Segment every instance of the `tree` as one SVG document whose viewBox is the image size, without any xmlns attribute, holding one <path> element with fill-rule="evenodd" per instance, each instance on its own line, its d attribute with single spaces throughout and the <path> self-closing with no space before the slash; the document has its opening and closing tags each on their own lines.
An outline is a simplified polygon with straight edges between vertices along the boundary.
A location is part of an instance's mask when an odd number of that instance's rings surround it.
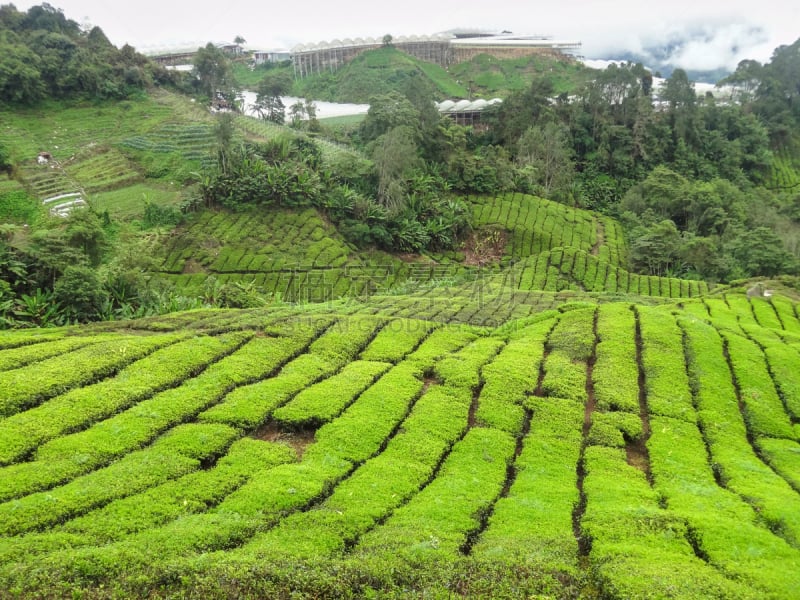
<svg viewBox="0 0 800 600">
<path fill-rule="evenodd" d="M 798 265 L 797 260 L 786 250 L 782 241 L 775 231 L 766 227 L 758 227 L 751 230 L 742 231 L 731 240 L 726 249 L 739 262 L 746 276 L 773 276 L 784 273 L 797 271 Z"/>
<path fill-rule="evenodd" d="M 100 217 L 94 212 L 87 209 L 73 210 L 66 220 L 65 232 L 69 245 L 74 248 L 81 250 L 91 266 L 99 265 L 108 246 L 106 235 Z"/>
<path fill-rule="evenodd" d="M 100 314 L 103 301 L 105 296 L 96 269 L 84 266 L 68 266 L 63 275 L 56 283 L 53 290 L 55 299 L 69 319 L 84 322 L 96 320 Z"/>
<path fill-rule="evenodd" d="M 218 116 L 214 129 L 216 148 L 217 167 L 222 174 L 226 175 L 230 174 L 232 168 L 234 148 L 233 144 L 234 124 L 232 115 L 228 113 L 224 113 Z"/>
<path fill-rule="evenodd" d="M 758 61 L 752 60 L 742 60 L 738 64 L 735 72 L 718 82 L 717 87 L 728 86 L 732 87 L 732 98 L 743 104 L 748 103 L 753 99 L 763 74 L 763 67 Z"/>
<path fill-rule="evenodd" d="M 417 127 L 419 123 L 419 114 L 408 98 L 401 94 L 393 91 L 388 94 L 374 97 L 370 99 L 370 107 L 365 118 L 360 125 L 361 137 L 368 142 L 374 140 L 388 132 L 392 129 L 401 126 L 413 128 Z M 413 136 L 416 137 L 416 131 L 413 131 Z"/>
<path fill-rule="evenodd" d="M 285 118 L 285 107 L 281 98 L 287 94 L 291 90 L 292 84 L 291 76 L 285 72 L 271 72 L 266 75 L 257 86 L 257 93 L 256 102 L 254 108 L 262 119 L 283 125 Z"/>
<path fill-rule="evenodd" d="M 648 209 L 660 219 L 666 219 L 677 220 L 685 223 L 685 201 L 689 188 L 689 181 L 679 174 L 664 166 L 654 168 L 645 180 L 630 189 L 623 198 L 620 209 L 622 211 L 630 211 L 639 216 L 643 215 Z"/>
<path fill-rule="evenodd" d="M 673 134 L 674 143 L 683 141 L 690 150 L 698 147 L 700 134 L 697 116 L 697 98 L 694 86 L 683 69 L 675 69 L 669 79 L 667 79 L 661 91 L 661 98 L 668 103 L 667 113 Z"/>
<path fill-rule="evenodd" d="M 674 274 L 674 269 L 680 261 L 681 237 L 675 224 L 670 220 L 664 220 L 654 225 L 633 241 L 631 248 L 631 258 L 635 267 L 643 269 L 650 275 L 664 276 Z"/>
<path fill-rule="evenodd" d="M 393 214 L 399 212 L 405 204 L 405 193 L 403 187 L 402 178 L 412 170 L 419 162 L 412 128 L 405 126 L 400 126 L 392 129 L 374 141 L 371 147 L 371 157 L 374 162 L 378 183 L 378 201 Z"/>
<path fill-rule="evenodd" d="M 193 62 L 193 73 L 197 78 L 200 91 L 203 95 L 212 100 L 220 96 L 232 105 L 238 92 L 233 75 L 230 61 L 223 51 L 210 42 L 204 47 L 198 49 Z"/>
<path fill-rule="evenodd" d="M 235 44 L 240 45 L 244 44 L 246 43 L 246 39 L 240 35 L 237 35 L 233 40 Z"/>
<path fill-rule="evenodd" d="M 46 90 L 40 71 L 40 58 L 26 46 L 21 44 L 6 44 L 0 43 L 0 97 L 7 101 L 20 104 L 33 104 L 44 97 Z"/>
<path fill-rule="evenodd" d="M 482 119 L 488 124 L 492 143 L 502 143 L 508 147 L 513 147 L 528 128 L 535 124 L 542 124 L 554 119 L 553 110 L 551 106 L 551 99 L 554 94 L 553 82 L 548 78 L 541 78 L 533 81 L 527 90 L 513 93 L 500 104 L 485 110 Z"/>
<path fill-rule="evenodd" d="M 573 167 L 570 157 L 569 136 L 568 131 L 564 126 L 551 122 L 543 126 L 530 126 L 520 139 L 517 145 L 517 162 L 523 166 L 528 166 L 532 168 L 535 182 L 542 187 L 545 195 L 549 195 L 556 189 L 564 189 L 569 186 L 573 176 Z"/>
</svg>

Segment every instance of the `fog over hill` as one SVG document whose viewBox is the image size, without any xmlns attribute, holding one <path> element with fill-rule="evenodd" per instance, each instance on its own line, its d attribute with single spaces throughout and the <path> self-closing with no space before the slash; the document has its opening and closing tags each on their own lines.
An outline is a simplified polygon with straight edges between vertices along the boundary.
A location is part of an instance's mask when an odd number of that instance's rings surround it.
<svg viewBox="0 0 800 600">
<path fill-rule="evenodd" d="M 585 57 L 638 59 L 666 75 L 674 67 L 700 72 L 732 71 L 740 60 L 746 58 L 766 62 L 776 46 L 792 43 L 799 35 L 792 3 L 785 0 L 764 0 L 756 4 L 743 0 L 701 2 L 677 0 L 667 3 L 645 3 L 635 0 L 620 0 L 610 3 L 574 0 L 567 11 L 557 4 L 530 3 L 500 0 L 490 3 L 473 1 L 429 3 L 418 0 L 377 6 L 367 0 L 343 0 L 335 3 L 312 0 L 300 6 L 290 3 L 252 3 L 234 0 L 222 4 L 192 3 L 182 0 L 167 3 L 145 0 L 135 3 L 113 3 L 96 0 L 61 0 L 52 3 L 70 18 L 84 24 L 100 25 L 114 45 L 132 44 L 141 50 L 156 46 L 181 46 L 244 37 L 252 49 L 289 48 L 298 43 L 314 43 L 332 39 L 429 34 L 464 27 L 497 31 L 511 29 L 516 34 L 541 34 L 582 41 Z M 21 11 L 39 2 L 16 2 Z"/>
<path fill-rule="evenodd" d="M 640 62 L 667 78 L 676 67 L 686 70 L 692 80 L 714 83 L 734 70 L 741 60 L 753 58 L 760 60 L 768 50 L 770 36 L 763 28 L 739 23 L 691 25 L 684 29 L 668 30 L 657 36 L 643 37 L 627 47 L 604 49 L 598 58 Z"/>
</svg>

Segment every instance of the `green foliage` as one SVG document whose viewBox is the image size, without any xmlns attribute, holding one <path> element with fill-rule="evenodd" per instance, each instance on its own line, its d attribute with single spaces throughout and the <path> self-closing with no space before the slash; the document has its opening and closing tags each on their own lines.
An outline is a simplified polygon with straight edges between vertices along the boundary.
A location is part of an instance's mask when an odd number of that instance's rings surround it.
<svg viewBox="0 0 800 600">
<path fill-rule="evenodd" d="M 67 353 L 37 362 L 29 370 L 11 370 L 0 373 L 0 387 L 2 398 L 0 405 L 0 414 L 6 417 L 37 404 L 72 387 L 90 384 L 105 376 L 115 373 L 122 367 L 173 341 L 172 336 L 153 336 L 135 337 L 131 336 L 114 338 Z"/>
<path fill-rule="evenodd" d="M 201 336 L 166 346 L 120 370 L 116 378 L 109 379 L 68 391 L 55 397 L 38 407 L 7 417 L 2 423 L 2 444 L 0 448 L 0 463 L 7 464 L 23 457 L 37 446 L 71 430 L 86 426 L 127 408 L 161 389 L 178 383 L 233 350 L 239 339 Z M 37 357 L 45 358 L 41 353 L 47 346 L 39 348 L 35 346 L 28 351 L 38 349 Z M 75 346 L 81 338 L 63 340 L 70 343 L 69 347 Z M 53 344 L 52 348 L 64 351 L 63 344 Z"/>
<path fill-rule="evenodd" d="M 793 334 L 779 327 L 797 312 L 790 300 L 780 301 L 782 319 L 768 320 L 765 301 L 754 314 L 745 296 L 730 292 L 701 312 L 699 302 L 631 310 L 629 302 L 592 306 L 579 302 L 493 330 L 399 321 L 398 348 L 392 348 L 392 320 L 360 314 L 358 305 L 335 308 L 277 306 L 246 311 L 203 311 L 141 320 L 132 325 L 122 322 L 82 328 L 83 335 L 4 332 L 0 337 L 0 377 L 14 374 L 15 393 L 24 374 L 40 386 L 61 357 L 75 369 L 81 352 L 96 366 L 95 353 L 123 340 L 159 340 L 157 346 L 110 372 L 47 395 L 37 407 L 7 415 L 0 423 L 0 512 L 2 521 L 0 582 L 28 596 L 59 582 L 94 593 L 102 587 L 137 596 L 154 591 L 188 594 L 224 589 L 320 593 L 321 588 L 349 594 L 443 590 L 458 581 L 497 597 L 513 597 L 521 590 L 571 598 L 579 588 L 634 598 L 652 590 L 698 597 L 787 597 L 796 584 L 797 501 L 793 437 L 768 437 L 758 412 L 792 406 Z M 645 406 L 617 399 L 638 392 L 638 376 L 621 372 L 625 363 L 636 365 L 639 320 Z M 648 452 L 640 457 L 624 453 L 646 436 Z M 264 584 L 262 568 L 271 570 L 271 585 Z M 627 409 L 603 412 L 602 402 Z M 598 403 L 584 404 L 592 390 Z"/>
<path fill-rule="evenodd" d="M 35 200 L 29 196 L 26 192 L 19 190 L 20 191 L 0 192 L 0 221 L 7 223 L 26 223 L 30 224 L 35 221 L 39 213 L 39 209 Z"/>
<path fill-rule="evenodd" d="M 295 427 L 316 426 L 330 421 L 341 412 L 363 391 L 373 383 L 390 367 L 386 364 L 363 361 L 355 361 L 346 365 L 339 373 L 308 388 L 299 393 L 290 402 L 274 411 L 274 418 L 280 422 Z"/>
<path fill-rule="evenodd" d="M 119 50 L 111 44 L 99 28 L 95 27 L 86 35 L 75 21 L 66 18 L 61 11 L 45 3 L 28 9 L 26 13 L 18 12 L 13 5 L 5 5 L 2 26 L 5 33 L 0 44 L 0 91 L 5 102 L 22 105 L 34 104 L 48 98 L 118 99 L 133 95 L 163 76 L 155 65 L 128 45 Z"/>
<path fill-rule="evenodd" d="M 624 411 L 637 414 L 639 407 L 638 367 L 636 357 L 635 316 L 633 310 L 623 304 L 602 305 L 598 310 L 598 324 L 599 338 L 596 350 L 596 361 L 592 375 L 598 409 L 606 411 Z"/>
</svg>

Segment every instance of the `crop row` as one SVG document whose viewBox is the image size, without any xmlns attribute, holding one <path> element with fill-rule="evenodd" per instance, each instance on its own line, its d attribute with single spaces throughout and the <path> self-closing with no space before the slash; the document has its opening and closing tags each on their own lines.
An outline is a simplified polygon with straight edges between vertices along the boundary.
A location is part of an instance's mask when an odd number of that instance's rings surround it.
<svg viewBox="0 0 800 600">
<path fill-rule="evenodd" d="M 131 183 L 141 178 L 140 174 L 134 170 L 125 157 L 117 151 L 111 149 L 102 153 L 94 155 L 68 167 L 70 176 L 82 183 L 82 188 L 88 191 L 95 191 L 109 189 Z"/>
<path fill-rule="evenodd" d="M 307 387 L 340 371 L 364 349 L 382 324 L 380 320 L 368 317 L 350 319 L 329 329 L 309 346 L 308 351 L 283 366 L 275 376 L 233 390 L 219 403 L 200 413 L 197 418 L 202 422 L 213 422 L 222 423 L 245 429 L 251 429 L 265 422 L 272 412 Z"/>
<path fill-rule="evenodd" d="M 572 248 L 564 248 L 538 254 L 511 267 L 511 275 L 516 279 L 518 288 L 525 290 L 542 290 L 554 292 L 565 290 L 580 290 L 591 292 L 625 293 L 629 294 L 670 298 L 696 297 L 708 293 L 708 288 L 706 282 L 642 275 L 628 272 L 591 254 Z"/>
<path fill-rule="evenodd" d="M 443 280 L 467 279 L 468 275 L 459 265 L 440 266 L 436 265 L 400 265 L 396 268 L 385 266 L 367 266 L 356 264 L 342 267 L 322 268 L 277 264 L 273 263 L 268 266 L 276 270 L 250 271 L 231 273 L 214 273 L 213 277 L 219 284 L 236 283 L 254 287 L 264 293 L 292 302 L 325 302 L 345 297 L 365 298 L 381 291 L 402 290 L 417 284 L 435 284 Z M 188 296 L 201 294 L 207 290 L 209 274 L 200 272 L 180 275 L 164 275 L 165 279 L 171 282 L 176 290 Z"/>
<path fill-rule="evenodd" d="M 557 398 L 532 398 L 526 402 L 532 412 L 529 432 L 515 461 L 516 476 L 505 496 L 498 500 L 488 521 L 488 526 L 471 550 L 474 557 L 514 564 L 534 565 L 554 579 L 556 573 L 576 573 L 578 569 L 578 546 L 573 531 L 572 512 L 579 499 L 576 484 L 576 469 L 581 442 L 581 428 L 584 416 L 583 403 Z"/>
<path fill-rule="evenodd" d="M 87 427 L 92 423 L 110 416 L 166 388 L 177 385 L 187 378 L 196 375 L 210 364 L 233 350 L 238 342 L 238 338 L 201 336 L 175 343 L 136 361 L 119 371 L 116 377 L 74 389 L 53 398 L 34 408 L 18 413 L 0 421 L 0 464 L 9 464 L 19 460 L 33 450 L 41 443 L 69 432 Z"/>
<path fill-rule="evenodd" d="M 264 568 L 280 579 L 284 570 L 304 578 L 353 577 L 369 588 L 396 577 L 416 590 L 410 577 L 439 577 L 447 564 L 454 572 L 440 585 L 468 596 L 470 577 L 485 567 L 532 578 L 555 595 L 578 594 L 573 582 L 607 597 L 793 597 L 797 588 L 799 494 L 792 406 L 797 406 L 797 350 L 778 310 L 795 309 L 792 303 L 757 306 L 742 295 L 730 294 L 707 305 L 696 301 L 664 306 L 568 303 L 495 329 L 460 328 L 387 317 L 369 305 L 342 307 L 354 314 L 336 317 L 323 307 L 217 311 L 152 318 L 136 327 L 170 332 L 173 342 L 128 364 L 106 379 L 72 389 L 1 421 L 0 430 L 12 421 L 19 435 L 36 420 L 68 419 L 64 425 L 41 425 L 40 441 L 9 453 L 11 460 L 32 459 L 0 470 L 0 484 L 12 492 L 0 506 L 0 583 L 21 596 L 40 588 L 45 580 L 92 586 L 123 585 L 117 592 L 140 596 L 155 585 L 178 586 L 210 577 L 223 587 Z M 34 369 L 49 360 L 41 349 L 66 337 L 20 346 L 25 335 L 18 334 L 1 353 L 33 352 L 15 371 Z M 444 287 L 434 310 L 477 311 L 476 297 L 450 296 Z M 395 297 L 402 313 L 427 298 L 421 295 Z M 173 377 L 158 362 L 169 365 L 171 352 L 176 357 Z M 89 417 L 68 413 L 86 402 Z M 124 383 L 144 379 L 127 394 Z M 287 440 L 293 448 L 263 440 Z M 108 337 L 120 326 L 104 325 Z"/>
<path fill-rule="evenodd" d="M 120 146 L 130 149 L 160 153 L 180 153 L 185 159 L 198 161 L 210 155 L 214 140 L 212 128 L 206 125 L 163 124 L 147 133 L 131 136 L 124 139 L 120 142 Z"/>
<path fill-rule="evenodd" d="M 696 322 L 680 321 L 687 335 L 687 344 L 690 361 L 690 377 L 695 388 L 699 420 L 704 432 L 712 460 L 717 464 L 718 476 L 727 488 L 749 502 L 768 523 L 772 523 L 775 531 L 780 532 L 795 543 L 797 539 L 797 510 L 798 496 L 781 477 L 759 458 L 753 443 L 757 441 L 746 419 L 749 415 L 742 392 L 746 393 L 750 379 L 742 373 L 743 362 L 733 356 L 734 349 L 748 351 L 747 347 L 732 339 L 736 336 L 723 330 L 721 335 L 708 325 Z M 754 363 L 748 362 L 752 368 Z"/>
<path fill-rule="evenodd" d="M 35 345 L 60 340 L 65 336 L 66 329 L 55 329 L 29 330 L 4 330 L 0 339 L 0 351 L 11 349 L 21 348 L 27 346 L 31 347 Z"/>
<path fill-rule="evenodd" d="M 198 375 L 179 386 L 163 391 L 81 431 L 50 440 L 38 448 L 32 461 L 12 465 L 3 469 L 3 498 L 12 497 L 51 487 L 76 476 L 102 466 L 132 450 L 143 447 L 169 428 L 191 419 L 199 412 L 217 401 L 235 386 L 244 384 L 269 375 L 295 353 L 317 332 L 309 328 L 297 330 L 295 337 L 275 337 L 253 338 L 250 332 L 230 333 L 235 351 L 212 364 Z"/>
<path fill-rule="evenodd" d="M 93 335 L 95 336 L 81 336 L 67 337 L 45 344 L 27 344 L 14 349 L 5 350 L 0 356 L 0 371 L 5 371 L 15 369 L 87 346 L 103 341 L 103 336 Z"/>
<path fill-rule="evenodd" d="M 563 292 L 558 294 L 536 291 L 516 292 L 508 288 L 477 282 L 452 288 L 448 287 L 433 288 L 423 294 L 408 296 L 384 296 L 378 295 L 371 297 L 364 309 L 395 317 L 416 318 L 448 323 L 467 323 L 475 325 L 494 327 L 511 320 L 524 318 L 556 308 L 565 301 L 582 299 L 577 293 Z M 585 298 L 589 301 L 596 301 L 591 298 Z"/>
<path fill-rule="evenodd" d="M 770 182 L 773 187 L 784 189 L 792 188 L 800 186 L 800 175 L 796 164 L 794 164 L 793 158 L 789 152 L 785 148 L 773 155 L 770 172 Z"/>
<path fill-rule="evenodd" d="M 454 443 L 463 437 L 468 425 L 468 419 L 473 396 L 471 376 L 475 376 L 483 363 L 491 359 L 501 344 L 500 340 L 485 338 L 477 340 L 452 356 L 443 360 L 456 363 L 451 370 L 438 363 L 435 370 L 442 383 L 428 385 L 397 433 L 382 452 L 359 467 L 344 481 L 340 483 L 326 500 L 309 511 L 298 513 L 282 521 L 275 529 L 256 537 L 242 549 L 243 553 L 269 559 L 285 556 L 304 558 L 327 555 L 341 551 L 407 499 L 411 498 L 409 504 L 394 513 L 387 524 L 404 510 L 408 510 L 425 492 L 415 494 L 436 471 L 437 467 Z M 504 461 L 499 460 L 496 466 L 504 477 Z M 418 525 L 424 526 L 426 518 L 418 516 Z M 442 476 L 440 472 L 431 486 L 436 485 Z M 381 525 L 375 531 L 381 530 L 386 525 Z"/>
<path fill-rule="evenodd" d="M 0 541 L 0 561 L 15 561 L 68 547 L 75 548 L 98 545 L 121 540 L 127 536 L 154 528 L 189 514 L 204 512 L 260 473 L 278 465 L 297 461 L 296 453 L 285 444 L 266 442 L 245 437 L 235 441 L 213 467 L 190 471 L 184 475 L 131 495 L 118 498 L 102 507 L 72 519 L 43 533 L 34 533 Z M 182 427 L 184 432 L 203 435 L 203 429 Z"/>
<path fill-rule="evenodd" d="M 507 194 L 491 198 L 480 197 L 471 199 L 473 206 L 473 225 L 477 227 L 500 227 L 509 232 L 509 238 L 506 250 L 506 257 L 516 259 L 528 257 L 553 248 L 570 246 L 589 252 L 597 241 L 596 223 L 590 212 L 571 208 L 561 204 L 536 197 L 518 194 Z"/>
<path fill-rule="evenodd" d="M 32 461 L 18 463 L 2 468 L 2 499 L 18 497 L 33 491 L 47 489 L 71 478 L 107 464 L 130 451 L 144 446 L 171 427 L 185 421 L 201 407 L 214 402 L 229 386 L 230 370 L 242 366 L 242 357 L 247 355 L 252 347 L 245 345 L 245 350 L 234 353 L 215 363 L 198 376 L 177 387 L 163 391 L 83 430 L 53 439 L 38 447 Z M 246 343 L 253 334 L 239 332 L 231 335 L 238 347 Z"/>
<path fill-rule="evenodd" d="M 162 336 L 124 337 L 114 336 L 108 339 L 39 361 L 27 367 L 0 372 L 0 416 L 6 417 L 36 405 L 71 388 L 89 384 L 114 374 L 128 364 L 162 347 L 175 342 L 183 336 L 179 334 Z"/>
<path fill-rule="evenodd" d="M 182 555 L 191 557 L 194 552 L 230 546 L 233 541 L 252 534 L 258 524 L 275 522 L 282 515 L 301 508 L 345 476 L 356 466 L 378 452 L 413 407 L 423 388 L 422 373 L 430 369 L 440 357 L 456 350 L 476 336 L 467 332 L 436 330 L 404 362 L 390 370 L 365 392 L 335 421 L 321 428 L 316 434 L 316 443 L 305 452 L 302 463 L 278 466 L 247 482 L 207 513 L 187 516 L 158 528 L 136 534 L 109 546 L 54 552 L 47 560 L 73 570 L 76 558 L 84 565 L 93 564 L 95 569 L 114 572 L 132 565 L 152 564 L 154 556 L 169 556 L 178 561 Z M 162 553 L 168 546 L 169 554 Z"/>
<path fill-rule="evenodd" d="M 35 196 L 41 199 L 49 198 L 60 194 L 73 192 L 78 189 L 77 183 L 67 176 L 63 170 L 59 169 L 48 169 L 44 171 L 36 170 L 22 170 L 22 176 L 24 181 L 30 188 Z"/>
<path fill-rule="evenodd" d="M 222 426 L 192 424 L 174 428 L 147 448 L 140 450 L 129 449 L 121 459 L 106 467 L 71 479 L 68 483 L 44 492 L 33 493 L 14 501 L 0 504 L 0 532 L 4 535 L 14 535 L 59 523 L 94 507 L 102 505 L 113 499 L 129 495 L 178 477 L 200 467 L 200 462 L 222 452 L 238 435 L 235 430 Z"/>
<path fill-rule="evenodd" d="M 162 268 L 167 272 L 176 273 L 182 272 L 188 258 L 215 272 L 267 271 L 302 266 L 341 266 L 347 262 L 350 252 L 338 236 L 325 225 L 315 210 L 311 209 L 298 213 L 283 211 L 274 211 L 262 214 L 250 213 L 231 214 L 226 212 L 204 213 L 180 235 L 173 237 L 166 249 L 166 257 Z"/>
<path fill-rule="evenodd" d="M 596 254 L 601 261 L 605 261 L 620 268 L 624 268 L 627 264 L 627 249 L 625 241 L 625 236 L 621 224 L 617 221 L 609 217 L 598 217 L 603 231 L 602 238 L 602 243 L 595 246 L 596 250 Z"/>
</svg>

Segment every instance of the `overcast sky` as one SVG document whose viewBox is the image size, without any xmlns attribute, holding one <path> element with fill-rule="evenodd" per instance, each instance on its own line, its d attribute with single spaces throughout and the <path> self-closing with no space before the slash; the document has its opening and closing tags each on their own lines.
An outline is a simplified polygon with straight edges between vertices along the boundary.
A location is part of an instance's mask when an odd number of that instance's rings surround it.
<svg viewBox="0 0 800 600">
<path fill-rule="evenodd" d="M 345 38 L 430 34 L 459 27 L 508 30 L 516 33 L 541 34 L 583 42 L 582 53 L 589 58 L 603 58 L 619 48 L 637 51 L 644 47 L 662 44 L 678 33 L 693 31 L 695 40 L 674 53 L 673 62 L 684 68 L 712 69 L 719 67 L 734 68 L 743 57 L 766 61 L 776 46 L 794 42 L 800 35 L 797 0 L 574 0 L 545 2 L 538 0 L 397 0 L 387 3 L 374 0 L 297 0 L 293 1 L 197 0 L 49 0 L 74 21 L 100 26 L 115 45 L 131 44 L 143 52 L 153 47 L 195 45 L 211 41 L 228 41 L 241 34 L 251 49 L 271 49 Z M 21 10 L 42 2 L 12 2 Z"/>
</svg>

